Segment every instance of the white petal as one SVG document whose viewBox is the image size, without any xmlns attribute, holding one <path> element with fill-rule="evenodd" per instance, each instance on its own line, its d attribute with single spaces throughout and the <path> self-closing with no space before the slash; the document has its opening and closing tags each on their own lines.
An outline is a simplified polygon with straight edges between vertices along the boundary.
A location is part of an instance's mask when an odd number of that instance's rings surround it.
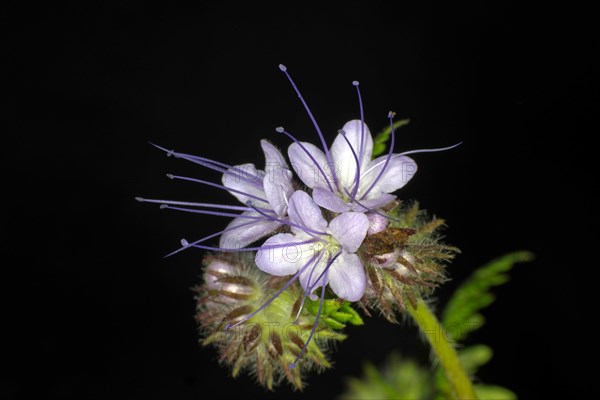
<svg viewBox="0 0 600 400">
<path fill-rule="evenodd" d="M 290 220 L 294 223 L 313 230 L 323 232 L 327 227 L 327 223 L 323 216 L 320 208 L 306 192 L 298 190 L 290 197 L 288 211 Z M 298 228 L 292 227 L 293 232 L 297 233 Z"/>
<path fill-rule="evenodd" d="M 282 233 L 271 237 L 266 241 L 256 255 L 255 262 L 259 269 L 271 275 L 282 276 L 295 274 L 313 255 L 312 244 L 300 245 L 294 244 L 303 241 L 296 236 L 289 233 Z M 286 245 L 280 247 L 275 245 Z M 277 247 L 269 247 L 274 245 Z"/>
<path fill-rule="evenodd" d="M 231 167 L 227 173 L 223 174 L 222 179 L 223 185 L 237 191 L 229 191 L 234 196 L 241 202 L 245 204 L 250 201 L 260 207 L 264 207 L 268 204 L 256 199 L 258 198 L 266 200 L 266 195 L 263 188 L 263 180 L 265 175 L 264 171 L 257 170 L 253 164 L 247 163 Z M 252 196 L 244 195 L 248 194 Z"/>
<path fill-rule="evenodd" d="M 261 145 L 265 155 L 265 169 L 266 173 L 263 182 L 265 194 L 269 202 L 272 209 L 281 217 L 287 215 L 288 199 L 294 191 L 292 181 L 293 175 L 281 153 L 271 144 L 265 140 L 261 140 Z"/>
<path fill-rule="evenodd" d="M 358 301 L 363 297 L 366 286 L 366 275 L 362 264 L 359 258 L 356 254 L 351 254 L 344 252 L 333 264 L 330 269 L 328 275 L 330 287 L 337 296 L 349 301 Z"/>
<path fill-rule="evenodd" d="M 319 187 L 328 187 L 327 182 L 324 177 L 319 168 L 326 174 L 330 171 L 326 156 L 319 148 L 309 143 L 303 142 L 301 143 L 311 155 L 314 161 L 310 158 L 301 146 L 297 143 L 292 143 L 287 150 L 291 165 L 296 172 L 299 178 L 310 188 Z M 332 181 L 328 174 L 328 180 Z M 315 160 L 318 165 L 318 168 L 315 164 Z"/>
<path fill-rule="evenodd" d="M 353 253 L 360 247 L 366 235 L 369 225 L 369 220 L 366 214 L 354 212 L 346 212 L 334 218 L 329 224 L 328 231 L 343 248 L 346 252 Z"/>
<path fill-rule="evenodd" d="M 417 170 L 417 165 L 414 160 L 406 156 L 402 156 L 393 154 L 384 172 L 369 192 L 366 198 L 378 197 L 379 193 L 391 193 L 401 188 L 410 180 Z M 378 176 L 385 164 L 387 155 L 373 160 L 370 164 L 366 172 L 361 177 L 361 181 L 359 193 L 365 193 Z"/>
<path fill-rule="evenodd" d="M 349 142 L 361 164 L 361 170 L 364 171 L 371 160 L 373 145 L 373 140 L 368 127 L 359 120 L 351 120 L 345 124 L 342 129 L 345 133 L 348 143 L 340 133 L 331 145 L 331 150 L 333 161 L 336 167 L 336 173 L 343 186 L 349 190 L 351 189 L 355 181 L 356 169 L 356 162 L 352 150 L 348 144 Z M 362 142 L 362 154 L 361 151 L 361 140 Z"/>
<path fill-rule="evenodd" d="M 336 194 L 332 193 L 329 189 L 319 188 L 315 188 L 312 193 L 313 199 L 318 205 L 328 210 L 338 213 L 349 211 L 350 207 L 340 198 Z"/>
<path fill-rule="evenodd" d="M 221 248 L 232 249 L 236 249 L 245 247 L 250 244 L 275 231 L 282 224 L 280 223 L 264 219 L 256 220 L 238 217 L 231 221 L 227 227 L 227 232 L 225 232 L 221 235 L 219 245 Z M 254 211 L 246 211 L 241 215 L 254 216 L 260 216 L 260 214 Z"/>
</svg>

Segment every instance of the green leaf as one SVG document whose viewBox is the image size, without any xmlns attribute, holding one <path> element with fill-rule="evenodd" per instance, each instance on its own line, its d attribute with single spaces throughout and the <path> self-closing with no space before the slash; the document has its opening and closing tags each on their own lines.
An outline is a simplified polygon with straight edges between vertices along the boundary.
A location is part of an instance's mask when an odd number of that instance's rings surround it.
<svg viewBox="0 0 600 400">
<path fill-rule="evenodd" d="M 384 367 L 379 369 L 369 363 L 364 366 L 363 375 L 362 379 L 354 378 L 350 378 L 347 382 L 348 387 L 345 394 L 340 397 L 344 400 L 355 399 L 423 399 L 430 398 L 431 391 L 430 372 L 409 360 L 403 360 L 396 354 L 392 354 Z"/>
<path fill-rule="evenodd" d="M 474 388 L 479 400 L 516 400 L 517 398 L 516 394 L 508 389 L 500 386 L 490 385 L 475 385 Z"/>
<path fill-rule="evenodd" d="M 478 311 L 488 306 L 495 300 L 495 296 L 490 292 L 490 288 L 506 283 L 509 279 L 508 273 L 517 262 L 531 261 L 534 257 L 532 253 L 525 251 L 521 251 L 507 254 L 491 262 L 476 270 L 462 285 L 457 288 L 447 304 L 442 314 L 442 325 L 447 328 L 447 334 L 451 340 L 457 341 L 465 338 L 469 332 L 476 330 L 483 325 L 484 320 Z"/>
<path fill-rule="evenodd" d="M 483 345 L 474 345 L 461 349 L 458 353 L 459 357 L 464 368 L 469 374 L 473 374 L 482 366 L 489 362 L 493 355 L 493 351 L 489 346 Z"/>
<path fill-rule="evenodd" d="M 388 126 L 374 137 L 374 142 L 372 156 L 375 157 L 380 155 L 384 152 L 386 148 L 386 144 L 390 137 L 392 129 Z M 394 123 L 393 126 L 394 130 L 406 125 L 411 121 L 409 119 L 403 119 Z"/>
</svg>

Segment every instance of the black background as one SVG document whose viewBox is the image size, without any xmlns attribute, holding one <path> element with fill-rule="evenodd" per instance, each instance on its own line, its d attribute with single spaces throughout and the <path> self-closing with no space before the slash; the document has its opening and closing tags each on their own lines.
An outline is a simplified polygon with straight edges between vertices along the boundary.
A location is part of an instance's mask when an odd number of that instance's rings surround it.
<svg viewBox="0 0 600 400">
<path fill-rule="evenodd" d="M 463 140 L 464 144 L 453 151 L 415 156 L 420 172 L 399 194 L 403 199 L 418 199 L 425 208 L 448 221 L 447 240 L 464 251 L 448 269 L 454 279 L 439 291 L 440 303 L 477 265 L 511 250 L 527 249 L 537 253 L 536 262 L 517 266 L 511 283 L 496 290 L 499 300 L 486 311 L 487 325 L 469 341 L 489 343 L 495 350 L 495 359 L 478 374 L 480 381 L 508 386 L 523 398 L 578 396 L 598 391 L 592 371 L 581 362 L 593 359 L 595 329 L 590 323 L 597 263 L 591 191 L 596 185 L 591 137 L 597 132 L 598 93 L 592 75 L 599 65 L 592 59 L 598 48 L 589 10 L 499 2 L 434 5 L 424 2 L 397 2 L 392 6 L 377 2 L 342 2 L 313 7 L 304 3 L 236 4 L 152 7 L 140 1 L 110 7 L 104 2 L 86 2 L 86 6 L 20 9 L 4 7 L 4 52 L 8 59 L 6 116 L 9 122 L 3 149 L 2 280 L 2 363 L 7 368 L 0 378 L 0 398 L 21 398 L 35 393 L 42 398 L 104 399 L 108 398 L 197 399 L 213 393 L 240 398 L 292 397 L 288 386 L 269 394 L 245 376 L 234 380 L 216 363 L 214 350 L 198 346 L 191 287 L 199 282 L 201 251 L 189 251 L 168 259 L 161 257 L 178 246 L 179 238 L 199 238 L 222 228 L 226 220 L 168 212 L 133 200 L 140 196 L 236 204 L 229 194 L 165 178 L 165 172 L 218 180 L 219 175 L 165 156 L 146 141 L 230 163 L 263 162 L 258 140 L 266 137 L 284 149 L 289 141 L 273 132 L 281 124 L 304 140 L 315 141 L 317 134 L 277 64 L 286 63 L 330 141 L 344 122 L 359 115 L 353 80 L 360 80 L 368 125 L 376 132 L 385 126 L 389 109 L 412 121 L 397 134 L 397 150 L 447 146 Z M 345 376 L 360 374 L 363 360 L 382 363 L 393 349 L 427 363 L 427 350 L 412 327 L 392 326 L 374 317 L 363 327 L 348 330 L 349 338 L 334 354 L 335 368 L 320 375 L 310 375 L 304 396 L 333 397 L 343 392 Z"/>
</svg>

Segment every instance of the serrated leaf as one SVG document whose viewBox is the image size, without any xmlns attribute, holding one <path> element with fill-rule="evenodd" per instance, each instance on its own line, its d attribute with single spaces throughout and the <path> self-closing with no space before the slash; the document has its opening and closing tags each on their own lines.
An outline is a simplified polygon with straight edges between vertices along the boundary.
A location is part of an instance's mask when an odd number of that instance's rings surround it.
<svg viewBox="0 0 600 400">
<path fill-rule="evenodd" d="M 500 386 L 490 385 L 475 385 L 474 388 L 479 400 L 516 400 L 517 398 L 516 394 L 510 390 L 506 388 Z"/>
<path fill-rule="evenodd" d="M 517 262 L 524 262 L 533 260 L 533 254 L 526 251 L 521 251 L 508 254 L 493 261 L 476 270 L 462 285 L 457 288 L 447 304 L 442 315 L 442 325 L 448 327 L 463 327 L 466 329 L 448 329 L 447 333 L 450 339 L 455 341 L 464 338 L 468 332 L 475 330 L 478 326 L 473 324 L 473 320 L 477 320 L 483 322 L 483 317 L 478 315 L 478 311 L 488 306 L 495 300 L 495 296 L 488 291 L 493 287 L 501 285 L 505 283 L 510 279 L 508 273 Z"/>
<path fill-rule="evenodd" d="M 390 126 L 389 126 L 375 136 L 373 140 L 373 149 L 372 156 L 375 157 L 380 155 L 385 152 L 387 142 L 390 138 L 391 132 L 392 130 Z M 394 123 L 393 126 L 394 130 L 406 125 L 411 121 L 409 119 L 403 119 Z"/>
</svg>

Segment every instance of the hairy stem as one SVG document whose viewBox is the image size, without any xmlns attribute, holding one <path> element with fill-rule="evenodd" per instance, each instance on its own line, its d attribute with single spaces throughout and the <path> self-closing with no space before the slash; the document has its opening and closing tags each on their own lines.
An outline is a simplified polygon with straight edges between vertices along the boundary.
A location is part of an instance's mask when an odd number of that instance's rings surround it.
<svg viewBox="0 0 600 400">
<path fill-rule="evenodd" d="M 429 307 L 420 298 L 415 308 L 407 301 L 407 309 L 429 342 L 442 367 L 457 399 L 475 399 L 477 398 L 469 377 L 462 366 L 456 351 L 453 346 L 440 323 Z"/>
</svg>

